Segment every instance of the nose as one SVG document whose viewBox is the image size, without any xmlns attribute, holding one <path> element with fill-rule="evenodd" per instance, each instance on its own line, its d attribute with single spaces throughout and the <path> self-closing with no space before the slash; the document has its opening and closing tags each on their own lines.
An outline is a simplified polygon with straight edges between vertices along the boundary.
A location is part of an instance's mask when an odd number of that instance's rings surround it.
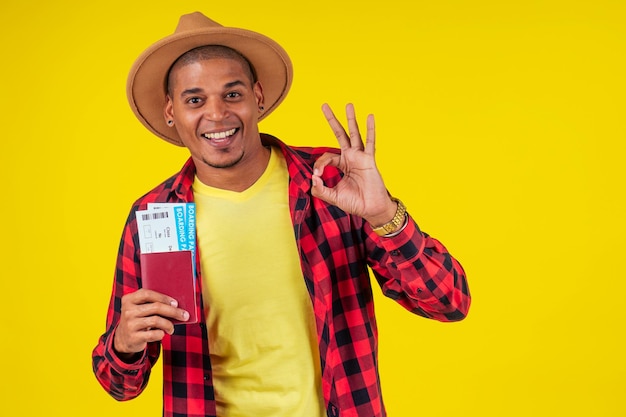
<svg viewBox="0 0 626 417">
<path fill-rule="evenodd" d="M 213 121 L 217 121 L 222 120 L 226 117 L 227 113 L 227 107 L 221 98 L 217 97 L 211 97 L 206 100 L 205 106 L 204 117 L 209 120 Z"/>
</svg>

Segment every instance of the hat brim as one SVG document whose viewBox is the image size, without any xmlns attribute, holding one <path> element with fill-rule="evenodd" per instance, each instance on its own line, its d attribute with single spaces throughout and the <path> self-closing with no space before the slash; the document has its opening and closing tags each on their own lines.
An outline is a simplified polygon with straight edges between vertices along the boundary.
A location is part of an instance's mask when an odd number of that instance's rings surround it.
<svg viewBox="0 0 626 417">
<path fill-rule="evenodd" d="M 284 99 L 292 83 L 293 71 L 291 61 L 285 50 L 273 40 L 263 35 L 249 30 L 219 26 L 174 34 L 157 42 L 144 51 L 135 62 L 129 74 L 127 84 L 127 97 L 132 110 L 145 127 L 159 137 L 175 145 L 184 146 L 175 128 L 167 126 L 163 113 L 166 102 L 166 76 L 172 64 L 184 53 L 197 47 L 208 45 L 220 45 L 229 47 L 237 51 L 247 58 L 252 65 L 263 88 L 264 96 L 264 108 L 259 115 L 259 121 L 271 113 Z"/>
</svg>

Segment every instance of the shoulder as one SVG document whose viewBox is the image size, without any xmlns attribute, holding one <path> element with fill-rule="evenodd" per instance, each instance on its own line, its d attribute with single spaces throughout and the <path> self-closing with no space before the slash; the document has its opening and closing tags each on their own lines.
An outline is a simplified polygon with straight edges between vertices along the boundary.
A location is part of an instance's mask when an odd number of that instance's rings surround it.
<svg viewBox="0 0 626 417">
<path fill-rule="evenodd" d="M 171 193 L 173 184 L 178 174 L 175 174 L 140 197 L 133 203 L 133 208 L 137 209 L 141 209 L 149 203 L 159 202 L 163 202 L 167 201 L 167 196 Z"/>
<path fill-rule="evenodd" d="M 340 153 L 339 149 L 330 147 L 293 146 L 288 145 L 279 139 L 271 135 L 263 133 L 261 136 L 262 141 L 264 144 L 279 148 L 287 159 L 295 163 L 299 163 L 312 166 L 319 157 L 326 153 Z"/>
<path fill-rule="evenodd" d="M 179 172 L 171 176 L 149 191 L 137 199 L 133 205 L 133 210 L 145 209 L 148 203 L 156 203 L 185 201 L 191 191 L 195 173 L 195 167 L 190 157 Z"/>
<path fill-rule="evenodd" d="M 327 147 L 291 147 L 293 154 L 296 155 L 300 162 L 300 166 L 304 166 L 307 173 L 312 173 L 316 161 L 323 155 L 329 153 L 336 154 L 340 153 L 339 149 Z M 322 179 L 326 185 L 331 187 L 341 180 L 343 174 L 339 169 L 333 166 L 326 166 L 322 175 Z"/>
<path fill-rule="evenodd" d="M 330 153 L 339 154 L 340 150 L 336 148 L 326 147 L 288 147 L 304 161 L 308 164 L 312 166 L 319 157 L 326 153 Z"/>
<path fill-rule="evenodd" d="M 272 136 L 267 134 L 262 134 L 261 137 L 264 144 L 279 148 L 282 152 L 287 163 L 289 172 L 292 177 L 302 177 L 302 179 L 310 179 L 315 162 L 323 155 L 327 153 L 339 154 L 341 150 L 331 147 L 291 146 Z M 330 166 L 326 168 L 322 177 L 325 183 L 335 183 L 341 178 L 342 174 L 337 168 Z"/>
</svg>

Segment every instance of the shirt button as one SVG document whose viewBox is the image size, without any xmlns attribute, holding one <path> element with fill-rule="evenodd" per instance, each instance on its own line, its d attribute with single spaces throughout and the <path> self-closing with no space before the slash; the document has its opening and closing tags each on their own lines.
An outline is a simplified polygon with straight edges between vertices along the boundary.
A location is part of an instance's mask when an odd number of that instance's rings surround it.
<svg viewBox="0 0 626 417">
<path fill-rule="evenodd" d="M 398 250 L 393 250 L 389 253 L 393 256 L 398 256 L 400 254 Z"/>
</svg>

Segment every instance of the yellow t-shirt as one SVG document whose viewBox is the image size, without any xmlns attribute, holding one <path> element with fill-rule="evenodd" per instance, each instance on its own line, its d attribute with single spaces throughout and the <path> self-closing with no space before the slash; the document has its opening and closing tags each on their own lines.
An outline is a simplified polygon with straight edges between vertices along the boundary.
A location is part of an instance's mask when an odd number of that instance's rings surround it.
<svg viewBox="0 0 626 417">
<path fill-rule="evenodd" d="M 218 416 L 233 417 L 319 417 L 325 415 L 322 404 L 319 353 L 311 301 L 303 278 L 288 205 L 288 176 L 286 164 L 280 151 L 272 150 L 268 165 L 263 175 L 249 188 L 241 193 L 208 187 L 195 178 L 193 187 L 197 211 L 197 229 L 202 275 L 202 282 Z"/>
</svg>

